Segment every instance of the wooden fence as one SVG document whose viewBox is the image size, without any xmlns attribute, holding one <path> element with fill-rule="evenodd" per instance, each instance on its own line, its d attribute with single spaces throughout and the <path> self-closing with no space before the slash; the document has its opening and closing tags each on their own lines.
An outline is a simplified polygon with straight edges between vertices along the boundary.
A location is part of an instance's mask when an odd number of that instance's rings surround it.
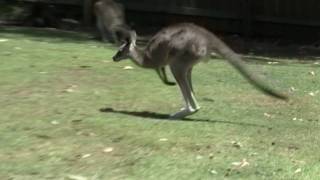
<svg viewBox="0 0 320 180">
<path fill-rule="evenodd" d="M 133 11 L 149 13 L 160 13 L 173 15 L 170 17 L 179 16 L 184 16 L 181 20 L 185 19 L 189 20 L 187 16 L 193 16 L 201 17 L 207 21 L 216 25 L 215 29 L 237 33 L 242 33 L 247 35 L 258 34 L 277 34 L 281 35 L 287 33 L 293 34 L 297 33 L 302 34 L 317 33 L 320 29 L 320 0 L 119 0 L 129 11 Z"/>
<path fill-rule="evenodd" d="M 319 34 L 320 26 L 320 0 L 116 0 L 124 5 L 129 14 L 128 19 L 143 24 L 144 22 L 151 25 L 151 20 L 156 24 L 161 24 L 165 25 L 171 23 L 182 21 L 192 21 L 209 26 L 214 26 L 214 30 L 236 33 L 241 33 L 246 35 L 259 34 L 277 34 L 282 35 L 287 33 L 294 34 Z M 17 0 L 20 1 L 26 1 L 73 4 L 82 6 L 85 24 L 91 24 L 93 19 L 92 10 L 92 3 L 97 0 Z"/>
</svg>

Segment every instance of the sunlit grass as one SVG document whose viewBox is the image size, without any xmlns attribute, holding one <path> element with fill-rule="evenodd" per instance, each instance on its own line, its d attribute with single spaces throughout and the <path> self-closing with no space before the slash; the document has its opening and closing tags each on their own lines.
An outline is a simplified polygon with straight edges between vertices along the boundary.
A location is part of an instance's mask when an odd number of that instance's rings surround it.
<svg viewBox="0 0 320 180">
<path fill-rule="evenodd" d="M 113 64 L 111 57 L 115 51 L 114 47 L 90 40 L 86 34 L 82 34 L 20 28 L 1 28 L 0 39 L 5 39 L 0 42 L 0 123 L 0 179 L 71 179 L 71 175 L 95 179 L 260 179 L 318 179 L 320 166 L 319 91 L 320 81 L 318 77 L 320 70 L 317 66 L 295 64 L 281 65 L 259 65 L 268 75 L 278 81 L 279 89 L 289 93 L 292 99 L 287 103 L 273 99 L 259 92 L 249 84 L 230 66 L 224 61 L 217 60 L 204 64 L 200 64 L 195 68 L 193 79 L 197 97 L 202 108 L 198 113 L 183 121 L 171 121 L 163 119 L 166 115 L 177 111 L 183 104 L 181 95 L 177 87 L 169 87 L 162 84 L 154 71 L 140 69 L 128 61 Z M 123 70 L 126 65 L 134 66 L 134 70 Z M 236 162 L 249 162 L 243 167 Z"/>
</svg>

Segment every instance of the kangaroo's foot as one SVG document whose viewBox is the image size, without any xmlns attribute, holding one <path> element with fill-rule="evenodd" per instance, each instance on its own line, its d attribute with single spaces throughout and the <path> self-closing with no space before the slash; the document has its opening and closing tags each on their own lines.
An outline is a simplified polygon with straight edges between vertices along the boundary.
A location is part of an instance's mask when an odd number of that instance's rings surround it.
<svg viewBox="0 0 320 180">
<path fill-rule="evenodd" d="M 199 112 L 200 107 L 197 107 L 197 109 L 195 109 L 191 107 L 187 107 L 183 108 L 178 112 L 170 115 L 169 119 L 173 120 L 178 119 L 182 119 L 187 116 L 191 115 L 197 112 L 198 110 Z"/>
</svg>

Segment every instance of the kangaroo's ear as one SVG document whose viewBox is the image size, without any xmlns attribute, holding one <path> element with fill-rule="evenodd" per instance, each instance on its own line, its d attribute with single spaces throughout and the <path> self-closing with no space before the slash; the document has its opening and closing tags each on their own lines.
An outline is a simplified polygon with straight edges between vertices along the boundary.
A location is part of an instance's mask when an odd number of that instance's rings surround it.
<svg viewBox="0 0 320 180">
<path fill-rule="evenodd" d="M 124 28 L 119 28 L 115 29 L 115 34 L 118 41 L 123 42 L 130 43 L 131 41 L 131 35 L 129 30 Z"/>
<path fill-rule="evenodd" d="M 135 31 L 133 30 L 131 31 L 130 32 L 130 43 L 136 44 L 137 35 Z"/>
</svg>

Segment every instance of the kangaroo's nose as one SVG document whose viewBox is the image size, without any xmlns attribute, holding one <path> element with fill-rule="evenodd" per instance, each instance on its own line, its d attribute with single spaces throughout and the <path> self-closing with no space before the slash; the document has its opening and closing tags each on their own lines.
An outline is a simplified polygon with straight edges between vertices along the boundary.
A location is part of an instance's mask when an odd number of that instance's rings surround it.
<svg viewBox="0 0 320 180">
<path fill-rule="evenodd" d="M 115 63 L 117 60 L 116 56 L 113 56 L 112 58 Z"/>
</svg>

